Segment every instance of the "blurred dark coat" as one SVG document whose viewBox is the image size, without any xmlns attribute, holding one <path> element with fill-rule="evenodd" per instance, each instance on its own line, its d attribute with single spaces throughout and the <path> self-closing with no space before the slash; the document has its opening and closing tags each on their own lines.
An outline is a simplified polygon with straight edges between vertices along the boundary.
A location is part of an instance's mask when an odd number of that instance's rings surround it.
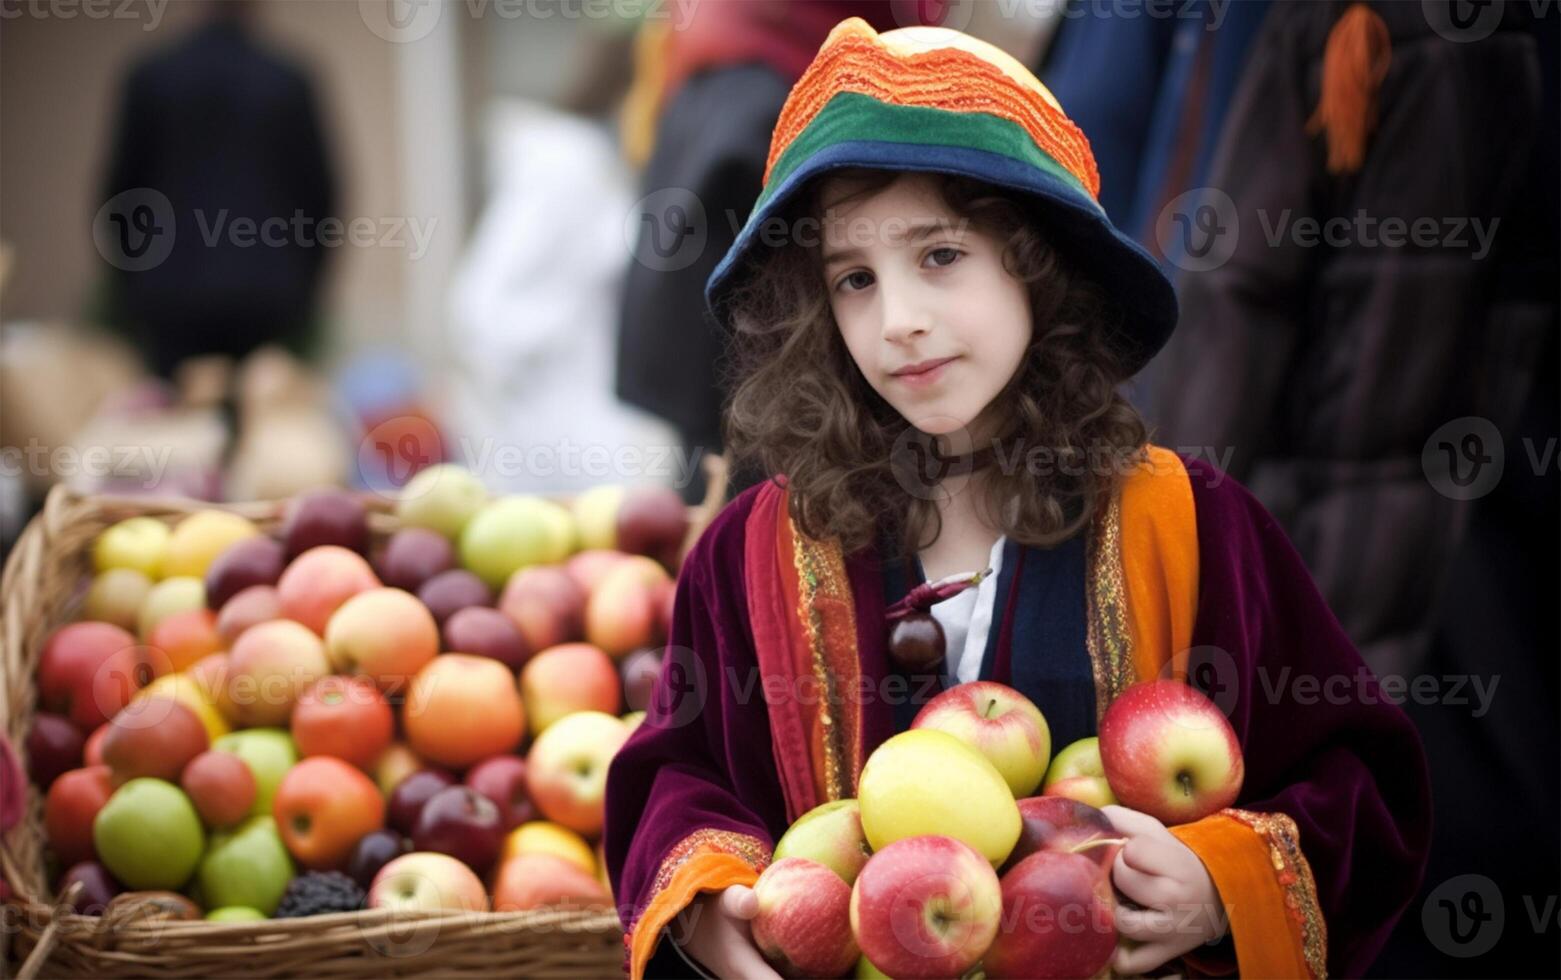
<svg viewBox="0 0 1561 980">
<path fill-rule="evenodd" d="M 184 39 L 136 64 L 125 82 L 104 195 L 105 201 L 124 191 L 147 187 L 166 196 L 175 214 L 175 239 L 166 260 L 145 271 L 118 272 L 112 285 L 116 311 L 136 335 L 154 370 L 166 373 L 184 356 L 215 352 L 241 355 L 267 340 L 303 345 L 328 247 L 319 244 L 320 222 L 334 213 L 334 181 L 311 83 L 303 71 L 252 40 L 235 18 L 219 17 Z M 257 223 L 279 219 L 268 245 L 253 229 L 244 237 L 245 219 Z"/>
<path fill-rule="evenodd" d="M 1526 6 L 1507 4 L 1502 26 L 1480 41 L 1455 41 L 1432 29 L 1420 3 L 1372 3 L 1391 35 L 1391 65 L 1379 92 L 1380 120 L 1358 174 L 1329 175 L 1325 139 L 1306 135 L 1306 123 L 1319 99 L 1324 44 L 1345 3 L 1276 3 L 1250 57 L 1207 182 L 1232 200 L 1239 233 L 1230 259 L 1211 271 L 1183 273 L 1178 284 L 1183 313 L 1176 333 L 1154 366 L 1161 380 L 1146 413 L 1161 445 L 1204 448 L 1256 494 L 1284 525 L 1349 634 L 1377 671 L 1411 674 L 1423 658 L 1469 514 L 1469 502 L 1451 499 L 1422 463 L 1447 465 L 1432 433 L 1453 420 L 1478 415 L 1506 437 L 1506 479 L 1522 479 L 1529 467 L 1512 427 L 1534 383 L 1542 344 L 1556 329 L 1556 209 L 1554 118 L 1543 122 L 1540 56 Z M 1351 229 L 1344 244 L 1303 244 L 1287 229 L 1303 219 L 1354 218 L 1361 211 L 1378 223 L 1365 236 Z M 1378 242 L 1382 219 L 1434 218 L 1441 245 L 1388 247 Z M 1484 256 L 1471 221 L 1497 229 Z M 1461 453 L 1463 429 L 1443 435 Z"/>
</svg>

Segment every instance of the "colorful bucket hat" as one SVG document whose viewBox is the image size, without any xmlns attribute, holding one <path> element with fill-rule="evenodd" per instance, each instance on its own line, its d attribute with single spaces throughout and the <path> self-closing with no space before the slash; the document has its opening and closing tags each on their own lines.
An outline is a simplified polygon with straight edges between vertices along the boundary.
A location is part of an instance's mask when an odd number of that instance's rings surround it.
<svg viewBox="0 0 1561 980">
<path fill-rule="evenodd" d="M 1177 320 L 1177 302 L 1172 286 L 1153 258 L 1135 241 L 1116 229 L 1098 202 L 1099 176 L 1088 142 L 1048 90 L 1029 70 L 1001 49 L 958 31 L 939 27 L 910 27 L 879 33 L 858 17 L 838 23 L 789 95 L 774 130 L 761 193 L 736 241 L 706 282 L 706 302 L 724 329 L 730 329 L 726 302 L 759 248 L 759 231 L 814 177 L 834 169 L 857 167 L 963 175 L 1030 196 L 1055 245 L 1120 304 L 1125 315 L 1122 355 L 1129 373 L 1135 373 L 1165 344 Z"/>
</svg>

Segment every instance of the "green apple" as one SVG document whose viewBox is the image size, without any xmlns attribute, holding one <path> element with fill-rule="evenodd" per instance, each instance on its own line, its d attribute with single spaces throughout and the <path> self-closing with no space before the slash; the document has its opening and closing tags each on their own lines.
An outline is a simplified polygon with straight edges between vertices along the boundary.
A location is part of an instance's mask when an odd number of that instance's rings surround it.
<svg viewBox="0 0 1561 980">
<path fill-rule="evenodd" d="M 602 485 L 587 490 L 575 497 L 572 503 L 572 512 L 579 530 L 581 548 L 591 550 L 605 550 L 616 549 L 618 536 L 617 527 L 618 510 L 626 494 L 625 487 L 617 485 Z"/>
<path fill-rule="evenodd" d="M 236 755 L 247 764 L 255 777 L 257 790 L 255 801 L 249 812 L 251 816 L 270 816 L 276 790 L 287 771 L 298 762 L 298 752 L 290 734 L 281 728 L 250 728 L 219 737 L 211 746 L 214 750 Z"/>
<path fill-rule="evenodd" d="M 115 878 L 130 890 L 177 890 L 187 882 L 198 865 L 205 843 L 205 834 L 195 808 L 186 794 L 171 782 L 148 777 L 130 779 L 114 793 L 93 820 L 93 840 L 99 858 Z"/>
<path fill-rule="evenodd" d="M 163 561 L 171 534 L 170 526 L 159 520 L 146 516 L 138 516 L 121 521 L 104 530 L 94 543 L 93 552 L 94 569 L 99 572 L 117 568 L 134 569 L 154 581 L 161 577 Z"/>
<path fill-rule="evenodd" d="M 228 906 L 211 910 L 205 917 L 206 921 L 221 922 L 246 922 L 267 920 L 268 916 L 257 909 L 241 906 Z"/>
<path fill-rule="evenodd" d="M 914 729 L 895 735 L 878 747 L 865 763 L 857 786 L 863 831 L 874 852 L 907 837 L 930 835 L 951 837 L 972 847 L 996 867 L 1002 864 L 1018 840 L 1022 826 L 1020 813 L 1008 784 L 996 767 L 984 756 L 953 735 L 934 729 Z"/>
<path fill-rule="evenodd" d="M 427 527 L 453 539 L 458 537 L 471 518 L 488 502 L 487 490 L 478 478 L 460 466 L 453 464 L 439 464 L 419 471 L 403 488 L 397 506 L 397 515 L 403 527 Z"/>
<path fill-rule="evenodd" d="M 265 916 L 274 912 L 295 872 L 294 864 L 277 831 L 274 819 L 270 816 L 252 816 L 231 831 L 214 833 L 198 871 L 200 891 L 206 905 L 219 907 L 240 906 L 258 910 Z"/>
<path fill-rule="evenodd" d="M 459 551 L 462 564 L 495 590 L 502 589 L 515 570 L 535 564 L 553 564 L 561 562 L 576 549 L 577 537 L 573 516 L 560 505 L 536 496 L 510 496 L 496 500 L 482 508 L 466 525 L 460 536 Z"/>
<path fill-rule="evenodd" d="M 1118 802 L 1111 790 L 1105 775 L 1101 757 L 1099 737 L 1089 737 L 1075 741 L 1057 753 L 1048 769 L 1042 785 L 1041 795 L 1064 797 L 1088 804 L 1098 809 Z"/>
<path fill-rule="evenodd" d="M 800 857 L 825 865 L 842 877 L 848 885 L 855 882 L 857 875 L 871 854 L 863 831 L 858 800 L 842 799 L 823 804 L 805 813 L 787 830 L 776 844 L 772 860 L 776 862 L 788 857 Z"/>
<path fill-rule="evenodd" d="M 888 975 L 877 969 L 866 956 L 862 955 L 858 961 L 853 976 L 858 980 L 890 980 Z"/>
</svg>

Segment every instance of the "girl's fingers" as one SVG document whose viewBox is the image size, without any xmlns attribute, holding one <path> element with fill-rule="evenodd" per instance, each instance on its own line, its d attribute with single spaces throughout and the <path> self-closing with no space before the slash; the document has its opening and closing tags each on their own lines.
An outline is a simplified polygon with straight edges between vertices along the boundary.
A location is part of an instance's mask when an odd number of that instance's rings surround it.
<svg viewBox="0 0 1561 980">
<path fill-rule="evenodd" d="M 1116 888 L 1136 903 L 1149 909 L 1166 910 L 1170 903 L 1169 882 L 1161 877 L 1138 870 L 1128 865 L 1119 852 L 1112 869 L 1112 881 Z"/>
<path fill-rule="evenodd" d="M 1106 815 L 1116 830 L 1130 837 L 1142 835 L 1154 835 L 1166 832 L 1164 824 L 1150 815 L 1116 804 L 1103 807 L 1101 812 Z"/>
<path fill-rule="evenodd" d="M 1171 959 L 1176 954 L 1159 941 L 1139 944 L 1120 945 L 1114 955 L 1112 962 L 1112 970 L 1116 975 L 1135 976 L 1145 974 Z"/>
<path fill-rule="evenodd" d="M 1151 909 L 1134 909 L 1119 905 L 1115 912 L 1115 924 L 1119 934 L 1133 940 L 1144 942 L 1167 939 L 1175 932 L 1177 921 L 1173 913 L 1167 910 Z"/>
<path fill-rule="evenodd" d="M 723 891 L 721 899 L 721 909 L 728 915 L 741 920 L 750 920 L 757 916 L 757 900 L 752 888 L 740 885 L 733 885 Z"/>
<path fill-rule="evenodd" d="M 1157 838 L 1149 836 L 1137 836 L 1129 839 L 1119 852 L 1119 856 L 1129 867 L 1151 875 L 1174 876 L 1177 870 L 1177 864 L 1174 851 Z"/>
</svg>

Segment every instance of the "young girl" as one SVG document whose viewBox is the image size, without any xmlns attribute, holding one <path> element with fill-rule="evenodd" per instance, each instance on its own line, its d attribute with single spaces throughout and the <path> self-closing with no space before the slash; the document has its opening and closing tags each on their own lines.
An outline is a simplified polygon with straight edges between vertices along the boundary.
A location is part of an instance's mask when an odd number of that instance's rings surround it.
<svg viewBox="0 0 1561 980">
<path fill-rule="evenodd" d="M 740 237 L 709 282 L 711 308 L 732 333 L 739 379 L 726 415 L 731 449 L 771 476 L 730 502 L 701 536 L 680 574 L 667 660 L 649 716 L 616 757 L 608 778 L 605 859 L 624 919 L 630 976 L 689 972 L 688 960 L 717 976 L 775 976 L 752 944 L 753 885 L 786 827 L 817 804 L 852 796 L 865 758 L 945 686 L 977 679 L 1008 683 L 1040 706 L 1056 748 L 1094 734 L 1102 711 L 1134 681 L 1170 676 L 1198 686 L 1228 714 L 1244 750 L 1246 776 L 1236 806 L 1182 827 L 1118 806 L 1106 811 L 1127 843 L 1111 866 L 1121 941 L 1111 968 L 1122 975 L 1166 971 L 1266 976 L 1357 974 L 1366 968 L 1419 884 L 1429 832 L 1426 763 L 1413 727 L 1384 697 L 1279 529 L 1252 496 L 1208 463 L 1149 445 L 1144 422 L 1116 391 L 1165 341 L 1176 321 L 1175 296 L 1152 259 L 1114 228 L 1096 202 L 1097 170 L 1084 137 L 1030 72 L 996 48 L 945 28 L 910 28 L 879 34 L 857 18 L 838 24 L 790 95 L 774 132 L 764 190 Z M 930 606 L 944 640 L 890 632 L 886 615 L 919 584 L 944 581 Z"/>
</svg>

